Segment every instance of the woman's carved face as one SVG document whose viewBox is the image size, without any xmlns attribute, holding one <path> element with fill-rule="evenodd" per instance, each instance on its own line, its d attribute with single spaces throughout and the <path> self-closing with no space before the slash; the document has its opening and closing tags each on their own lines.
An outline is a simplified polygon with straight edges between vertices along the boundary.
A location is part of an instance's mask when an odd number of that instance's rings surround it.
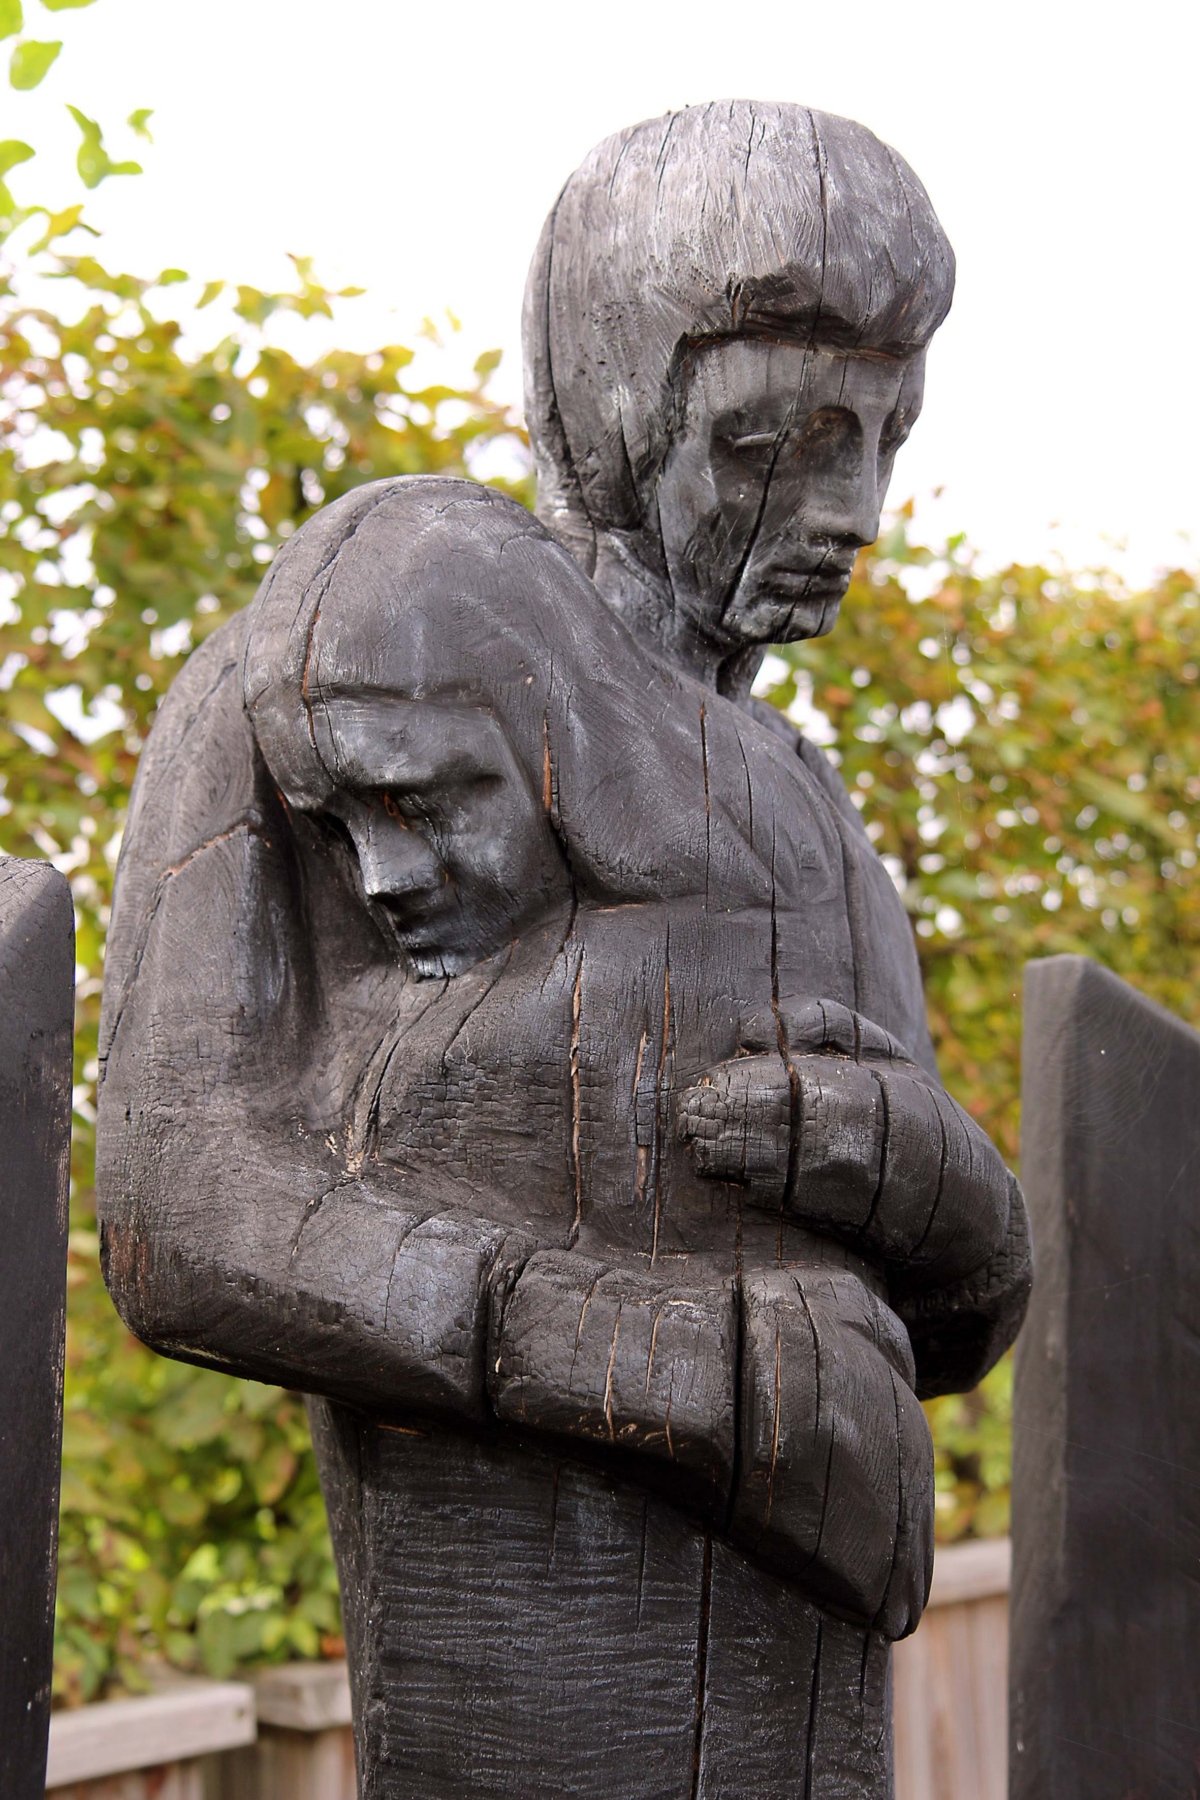
<svg viewBox="0 0 1200 1800">
<path fill-rule="evenodd" d="M 375 919 L 397 945 L 417 978 L 454 976 L 511 943 L 531 922 L 568 902 L 571 888 L 565 862 L 545 811 L 498 720 L 487 710 L 451 702 L 425 703 L 369 692 L 330 697 L 323 706 L 336 761 L 337 790 L 323 810 L 352 844 L 364 895 Z"/>
</svg>

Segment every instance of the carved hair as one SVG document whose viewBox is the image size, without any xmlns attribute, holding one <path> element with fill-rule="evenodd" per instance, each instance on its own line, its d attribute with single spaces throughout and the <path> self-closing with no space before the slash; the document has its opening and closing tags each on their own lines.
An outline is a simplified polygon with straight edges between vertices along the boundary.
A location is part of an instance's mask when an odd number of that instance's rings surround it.
<svg viewBox="0 0 1200 1800">
<path fill-rule="evenodd" d="M 680 411 L 688 350 L 708 340 L 749 335 L 837 343 L 907 355 L 925 346 L 951 306 L 954 257 L 923 187 L 904 160 L 858 123 L 793 105 L 734 101 L 694 107 L 631 128 L 600 143 L 567 182 L 544 227 L 527 282 L 523 325 L 527 417 L 539 473 L 538 513 L 589 573 L 594 569 L 596 531 L 642 535 L 641 554 L 656 559 L 653 487 Z"/>
<path fill-rule="evenodd" d="M 377 696 L 387 702 L 483 706 L 499 721 L 546 809 L 579 884 L 592 897 L 620 902 L 698 894 L 733 905 L 770 905 L 772 893 L 803 890 L 799 853 L 774 817 L 776 804 L 791 805 L 801 773 L 793 750 L 734 707 L 660 662 L 630 637 L 558 542 L 525 509 L 494 490 L 461 480 L 430 476 L 394 478 L 364 485 L 319 511 L 280 551 L 252 605 L 243 664 L 243 697 L 261 753 L 279 789 L 300 810 L 320 810 L 340 783 L 324 703 L 339 695 Z M 746 755 L 754 758 L 762 779 L 752 818 L 746 818 Z"/>
</svg>

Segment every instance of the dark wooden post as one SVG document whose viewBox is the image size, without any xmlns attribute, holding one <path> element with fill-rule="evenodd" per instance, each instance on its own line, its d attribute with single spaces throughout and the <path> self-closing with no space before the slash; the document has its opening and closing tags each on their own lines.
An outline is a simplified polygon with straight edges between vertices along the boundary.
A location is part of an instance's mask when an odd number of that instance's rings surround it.
<svg viewBox="0 0 1200 1800">
<path fill-rule="evenodd" d="M 1064 956 L 1031 965 L 1026 977 L 1022 1167 L 1039 1255 L 1033 1302 L 1017 1355 L 1011 1704 L 1011 1793 L 1014 1800 L 1193 1796 L 1200 1778 L 1200 1452 L 1200 1035 L 1086 958 Z"/>
<path fill-rule="evenodd" d="M 0 1143 L 4 1151 L 0 1181 L 0 1544 L 0 1791 L 7 1800 L 35 1800 L 44 1790 L 51 1682 L 61 1427 L 71 1085 L 73 922 L 69 888 L 63 877 L 47 866 L 0 857 Z"/>
</svg>

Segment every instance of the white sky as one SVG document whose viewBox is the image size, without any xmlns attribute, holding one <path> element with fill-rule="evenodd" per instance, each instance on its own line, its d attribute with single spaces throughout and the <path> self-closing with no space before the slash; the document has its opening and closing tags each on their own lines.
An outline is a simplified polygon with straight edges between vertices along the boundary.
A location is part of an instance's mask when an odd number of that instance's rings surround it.
<svg viewBox="0 0 1200 1800">
<path fill-rule="evenodd" d="M 925 415 L 897 467 L 892 499 L 945 487 L 937 522 L 966 531 L 992 561 L 1052 554 L 1120 562 L 1135 576 L 1200 554 L 1180 537 L 1200 527 L 1200 357 L 1194 344 L 1200 283 L 1196 82 L 1200 12 L 1191 1 L 944 0 L 759 0 L 752 6 L 624 0 L 412 5 L 400 0 L 104 0 L 85 12 L 50 15 L 26 0 L 27 34 L 67 39 L 60 63 L 36 95 L 10 97 L 4 132 L 44 144 L 69 99 L 113 127 L 136 106 L 154 106 L 155 145 L 130 152 L 126 133 L 109 129 L 111 154 L 142 154 L 144 177 L 104 184 L 90 211 L 105 230 L 104 256 L 144 274 L 166 264 L 268 286 L 287 279 L 286 251 L 315 255 L 321 278 L 367 286 L 336 333 L 347 342 L 408 341 L 422 316 L 454 307 L 471 353 L 498 343 L 508 352 L 500 390 L 519 395 L 519 308 L 527 260 L 559 185 L 595 141 L 624 125 L 687 103 L 732 96 L 795 100 L 859 118 L 906 155 L 928 188 L 959 255 L 957 302 L 931 353 Z M 50 162 L 15 173 L 18 197 L 45 194 Z"/>
</svg>

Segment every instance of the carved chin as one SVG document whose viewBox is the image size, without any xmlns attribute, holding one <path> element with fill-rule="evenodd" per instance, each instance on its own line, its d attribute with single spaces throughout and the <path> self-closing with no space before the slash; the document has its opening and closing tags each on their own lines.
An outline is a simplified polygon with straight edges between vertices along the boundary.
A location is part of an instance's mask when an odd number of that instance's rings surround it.
<svg viewBox="0 0 1200 1800">
<path fill-rule="evenodd" d="M 741 642 L 765 644 L 795 642 L 825 635 L 833 628 L 839 613 L 843 591 L 830 588 L 819 594 L 793 598 L 777 594 L 758 596 L 748 604 L 731 610 L 725 621 L 727 631 Z"/>
<path fill-rule="evenodd" d="M 404 960 L 413 978 L 419 981 L 452 978 L 465 972 L 478 959 L 463 953 L 429 948 L 404 948 Z"/>
<path fill-rule="evenodd" d="M 466 973 L 500 951 L 509 947 L 506 943 L 482 944 L 457 949 L 443 948 L 402 946 L 404 964 L 413 978 L 418 981 L 451 979 Z"/>
</svg>

